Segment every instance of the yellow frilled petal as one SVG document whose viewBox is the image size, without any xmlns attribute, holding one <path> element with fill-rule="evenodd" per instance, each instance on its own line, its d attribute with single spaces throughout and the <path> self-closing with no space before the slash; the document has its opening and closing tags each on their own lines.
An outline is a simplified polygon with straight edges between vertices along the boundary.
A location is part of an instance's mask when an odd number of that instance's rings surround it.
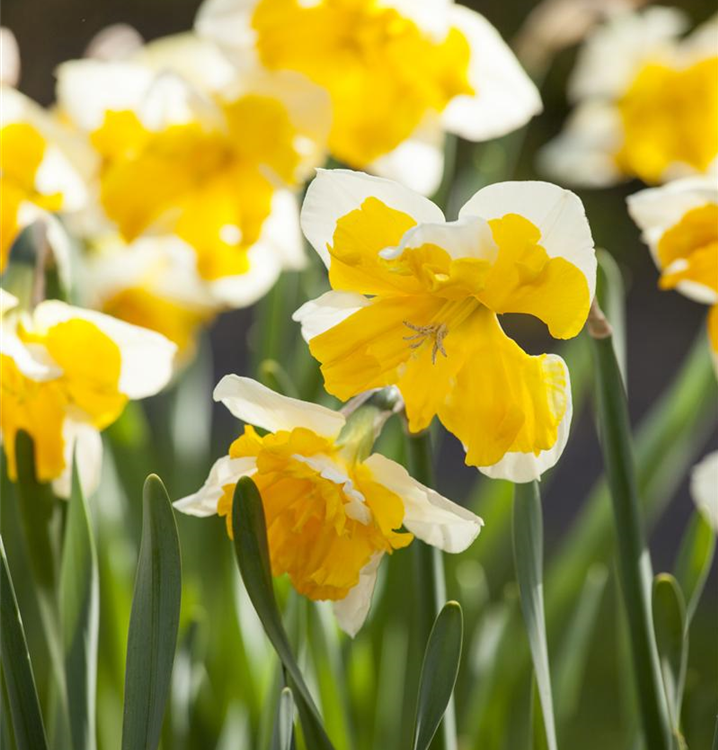
<svg viewBox="0 0 718 750">
<path fill-rule="evenodd" d="M 102 429 L 117 419 L 127 402 L 127 397 L 118 391 L 122 360 L 118 346 L 94 324 L 80 318 L 57 324 L 45 332 L 27 335 L 21 331 L 21 337 L 27 343 L 37 343 L 42 345 L 63 373 L 59 380 L 67 404 L 77 407 L 88 416 L 95 427 Z M 90 352 L 93 356 L 78 356 Z"/>
<path fill-rule="evenodd" d="M 718 293 L 718 204 L 707 204 L 688 211 L 676 225 L 664 233 L 657 246 L 657 257 L 663 272 L 659 283 L 662 289 L 672 289 L 682 282 L 687 281 L 699 284 Z"/>
<path fill-rule="evenodd" d="M 361 465 L 348 466 L 346 480 L 351 482 L 350 488 L 322 474 L 318 463 L 331 458 L 340 465 L 333 442 L 304 428 L 297 428 L 260 437 L 252 427 L 246 427 L 244 434 L 233 443 L 229 453 L 232 458 L 256 457 L 257 472 L 252 476 L 261 494 L 266 517 L 270 555 L 273 575 L 288 574 L 296 590 L 309 598 L 340 600 L 359 582 L 360 572 L 376 552 L 391 552 L 410 543 L 414 536 L 396 531 L 403 523 L 404 505 L 397 495 L 373 481 L 370 471 Z M 361 493 L 371 513 L 368 523 L 363 523 L 347 513 L 348 491 Z M 227 485 L 218 504 L 218 514 L 226 516 L 228 532 L 231 536 L 231 511 L 234 486 Z"/>
<path fill-rule="evenodd" d="M 546 323 L 552 336 L 559 338 L 571 338 L 579 333 L 586 319 L 591 302 L 588 282 L 585 275 L 574 265 L 563 257 L 550 258 L 540 243 L 541 235 L 539 229 L 528 220 L 517 214 L 509 214 L 500 219 L 494 219 L 489 222 L 499 252 L 485 281 L 485 289 L 477 296 L 487 307 L 497 313 L 524 313 L 534 315 Z"/>
<path fill-rule="evenodd" d="M 650 63 L 644 66 L 618 104 L 623 130 L 624 143 L 615 158 L 620 169 L 626 174 L 636 175 L 648 183 L 658 183 L 664 178 L 666 169 L 677 163 L 687 164 L 698 172 L 706 173 L 718 153 L 718 57 L 702 60 L 684 69 L 677 69 L 658 63 Z"/>
<path fill-rule="evenodd" d="M 26 377 L 18 368 L 11 357 L 3 354 L 0 358 L 0 380 L 2 387 L 2 409 L 0 413 L 0 424 L 2 428 L 3 444 L 8 463 L 8 475 L 13 482 L 17 477 L 15 443 L 17 432 L 23 430 L 33 438 L 37 479 L 43 483 L 59 477 L 65 467 L 63 429 L 67 398 L 60 381 L 39 382 Z"/>
<path fill-rule="evenodd" d="M 37 171 L 43 160 L 47 144 L 41 133 L 30 124 L 22 122 L 15 122 L 4 126 L 0 131 L 0 189 L 2 196 L 0 208 L 2 236 L 0 238 L 0 273 L 4 270 L 11 247 L 20 230 L 19 212 L 23 203 L 27 202 L 49 211 L 58 211 L 62 206 L 62 197 L 61 193 L 43 194 L 38 191 L 35 184 Z"/>
<path fill-rule="evenodd" d="M 396 148 L 414 132 L 428 112 L 440 113 L 455 96 L 474 93 L 468 81 L 470 50 L 468 41 L 458 29 L 452 28 L 442 41 L 433 40 L 411 20 L 402 16 L 396 9 L 382 6 L 374 0 L 329 0 L 309 5 L 296 0 L 259 0 L 252 18 L 259 58 L 271 70 L 290 69 L 303 74 L 330 92 L 333 108 L 333 120 L 329 143 L 331 152 L 340 160 L 355 167 L 363 167 Z"/>
<path fill-rule="evenodd" d="M 295 148 L 296 133 L 282 104 L 268 97 L 250 95 L 221 105 L 227 130 L 209 129 L 196 122 L 172 125 L 158 132 L 147 130 L 133 112 L 107 112 L 102 127 L 93 134 L 93 142 L 106 159 L 101 178 L 101 199 L 108 216 L 117 222 L 123 237 L 130 242 L 150 227 L 159 227 L 180 237 L 196 250 L 198 273 L 208 281 L 249 271 L 248 248 L 259 240 L 264 222 L 270 214 L 273 196 L 277 185 L 294 184 L 300 156 Z"/>
<path fill-rule="evenodd" d="M 458 371 L 452 386 L 445 391 L 445 400 L 438 410 L 438 416 L 447 429 L 459 438 L 467 450 L 466 463 L 477 466 L 491 466 L 509 452 L 535 453 L 550 449 L 556 443 L 559 425 L 566 411 L 569 398 L 565 366 L 560 360 L 547 355 L 529 356 L 503 332 L 495 315 L 482 307 L 456 331 L 454 346 L 464 351 L 465 363 Z M 429 370 L 424 385 L 427 389 L 435 387 Z M 407 404 L 421 394 L 404 393 Z"/>
</svg>

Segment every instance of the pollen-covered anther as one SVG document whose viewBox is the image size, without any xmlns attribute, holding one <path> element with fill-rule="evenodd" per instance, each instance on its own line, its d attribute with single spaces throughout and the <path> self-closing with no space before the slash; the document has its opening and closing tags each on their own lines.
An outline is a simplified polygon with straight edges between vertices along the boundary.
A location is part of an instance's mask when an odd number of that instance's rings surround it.
<svg viewBox="0 0 718 750">
<path fill-rule="evenodd" d="M 418 349 L 428 338 L 432 338 L 434 342 L 432 352 L 432 364 L 435 364 L 437 355 L 440 352 L 444 357 L 448 356 L 443 345 L 443 341 L 448 333 L 448 329 L 445 323 L 427 325 L 423 326 L 416 325 L 404 320 L 403 324 L 416 333 L 403 337 L 404 340 L 411 342 L 408 346 L 412 349 Z"/>
</svg>

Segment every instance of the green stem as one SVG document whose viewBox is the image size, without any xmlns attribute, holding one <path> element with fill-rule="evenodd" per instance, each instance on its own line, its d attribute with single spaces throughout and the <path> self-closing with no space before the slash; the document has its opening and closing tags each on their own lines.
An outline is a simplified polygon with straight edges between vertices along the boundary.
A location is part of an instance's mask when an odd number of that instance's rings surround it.
<svg viewBox="0 0 718 750">
<path fill-rule="evenodd" d="M 592 341 L 597 375 L 598 399 L 598 423 L 608 483 L 612 500 L 618 552 L 618 564 L 627 615 L 640 710 L 647 746 L 656 750 L 668 750 L 672 747 L 665 696 L 662 685 L 657 649 L 653 631 L 650 600 L 652 575 L 650 557 L 644 538 L 625 390 L 610 334 Z"/>
<path fill-rule="evenodd" d="M 412 545 L 414 554 L 415 570 L 416 594 L 419 613 L 419 637 L 423 649 L 427 643 L 436 618 L 446 602 L 446 590 L 443 557 L 440 550 L 420 542 L 416 542 Z M 434 475 L 430 432 L 426 430 L 416 434 L 409 434 L 407 438 L 407 462 L 409 471 L 413 478 L 425 485 L 430 487 L 434 485 Z M 448 706 L 442 722 L 441 731 L 436 734 L 432 744 L 432 750 L 457 750 L 455 705 L 452 698 Z"/>
</svg>

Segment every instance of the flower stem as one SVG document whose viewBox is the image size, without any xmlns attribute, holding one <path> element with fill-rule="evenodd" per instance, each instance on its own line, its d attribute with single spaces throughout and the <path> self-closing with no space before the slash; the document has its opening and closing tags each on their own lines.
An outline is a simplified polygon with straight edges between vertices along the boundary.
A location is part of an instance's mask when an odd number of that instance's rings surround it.
<svg viewBox="0 0 718 750">
<path fill-rule="evenodd" d="M 625 390 L 615 354 L 609 325 L 606 330 L 594 330 L 589 325 L 589 331 L 593 337 L 593 349 L 597 378 L 598 402 L 598 426 L 613 508 L 617 542 L 618 564 L 627 615 L 640 710 L 647 747 L 657 750 L 670 750 L 672 746 L 666 703 L 653 628 L 650 602 L 652 578 L 650 556 L 644 540 Z"/>
<path fill-rule="evenodd" d="M 418 621 L 420 642 L 423 648 L 428 641 L 434 622 L 446 602 L 446 589 L 443 559 L 441 551 L 429 545 L 417 542 L 412 545 L 414 553 L 416 594 L 419 613 Z M 416 434 L 407 434 L 407 463 L 410 474 L 418 481 L 430 488 L 434 483 L 434 475 L 430 432 L 426 430 Z M 453 697 L 445 713 L 440 730 L 435 737 L 432 744 L 432 750 L 456 750 L 456 719 Z"/>
</svg>

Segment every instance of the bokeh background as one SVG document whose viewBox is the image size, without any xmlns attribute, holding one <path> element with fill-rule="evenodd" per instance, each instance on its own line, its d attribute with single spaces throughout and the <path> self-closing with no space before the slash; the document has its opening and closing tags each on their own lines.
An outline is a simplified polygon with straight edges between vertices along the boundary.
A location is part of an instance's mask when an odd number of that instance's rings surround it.
<svg viewBox="0 0 718 750">
<path fill-rule="evenodd" d="M 637 425 L 672 380 L 696 338 L 702 335 L 706 309 L 676 293 L 657 290 L 657 273 L 636 228 L 625 210 L 625 197 L 643 187 L 636 181 L 609 189 L 577 191 L 584 201 L 597 245 L 607 249 L 618 262 L 627 287 L 627 367 L 631 420 Z M 146 40 L 190 29 L 198 6 L 197 0 L 3 0 L 2 21 L 17 37 L 22 58 L 21 90 L 44 105 L 52 104 L 55 66 L 66 59 L 80 57 L 94 35 L 109 24 L 121 22 L 134 26 Z M 564 93 L 577 50 L 569 48 L 559 52 L 547 72 L 542 88 L 544 113 L 532 121 L 526 131 L 486 145 L 458 144 L 457 180 L 452 202 L 454 213 L 471 192 L 493 179 L 540 179 L 535 162 L 536 151 L 558 132 L 569 110 Z M 572 439 L 544 491 L 544 508 L 547 555 L 560 543 L 601 471 L 600 453 L 589 408 L 575 416 Z M 209 332 L 212 346 L 201 349 L 204 356 L 213 356 L 213 383 L 228 372 L 247 372 L 253 358 L 247 342 L 261 333 L 252 327 L 259 309 L 225 313 Z M 602 664 L 605 654 L 615 649 L 609 630 L 590 655 L 599 681 L 582 698 L 580 745 L 568 743 L 566 747 L 587 747 L 585 728 L 595 722 L 597 747 L 612 747 L 610 725 L 618 722 L 612 704 L 617 656 L 611 655 L 612 668 Z M 691 663 L 701 665 L 699 679 L 705 687 L 705 700 L 716 705 L 718 678 L 718 578 L 715 562 L 696 623 L 696 633 L 691 642 Z M 681 536 L 693 508 L 686 478 L 680 480 L 665 511 L 649 533 L 655 570 L 671 569 Z M 476 473 L 463 465 L 463 451 L 452 437 L 443 439 L 438 464 L 438 489 L 449 497 L 465 500 Z M 508 40 L 515 39 L 530 12 L 539 4 L 530 0 L 476 0 L 467 3 L 485 15 Z M 542 325 L 522 319 L 508 322 L 513 335 L 531 352 L 550 351 L 557 345 L 547 337 Z M 671 4 L 683 8 L 697 25 L 717 10 L 714 0 L 693 0 Z M 498 589 L 512 577 L 509 538 L 502 565 L 488 574 L 490 586 Z M 215 436 L 218 453 L 236 427 L 217 409 Z M 696 460 L 718 446 L 716 430 L 700 437 Z M 491 544 L 492 528 L 488 524 L 477 544 Z M 710 726 L 695 736 L 708 747 Z M 612 613 L 602 613 L 610 631 Z M 299 338 L 298 326 L 292 324 L 291 337 Z M 562 638 L 555 631 L 549 638 Z"/>
</svg>

